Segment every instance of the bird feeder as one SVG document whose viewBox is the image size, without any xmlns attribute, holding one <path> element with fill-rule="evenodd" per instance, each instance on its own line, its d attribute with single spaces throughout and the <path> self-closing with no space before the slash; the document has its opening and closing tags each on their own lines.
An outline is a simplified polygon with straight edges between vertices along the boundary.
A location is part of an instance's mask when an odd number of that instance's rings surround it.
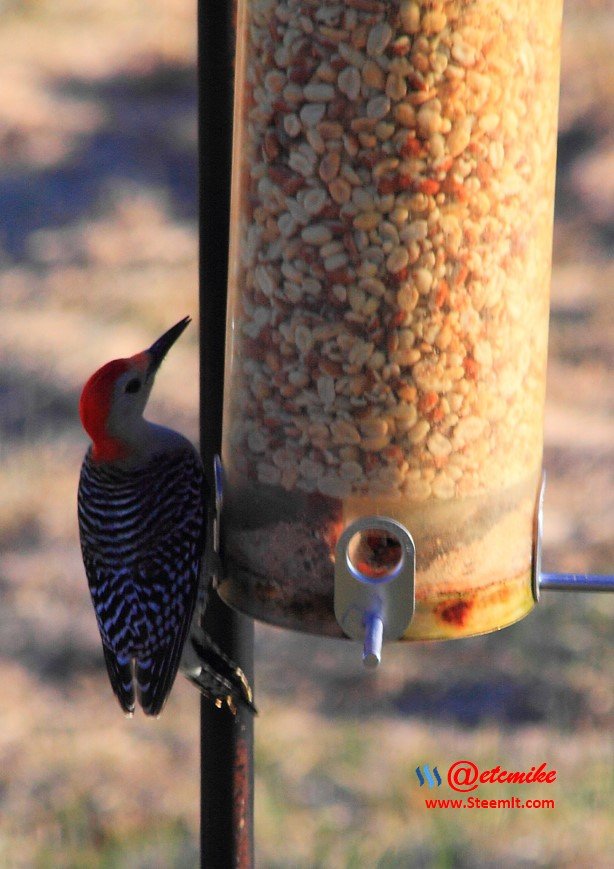
<svg viewBox="0 0 614 869">
<path fill-rule="evenodd" d="M 549 304 L 562 0 L 499 0 L 428 2 L 365 0 L 240 0 L 238 7 L 229 281 L 222 460 L 224 501 L 221 522 L 224 571 L 219 593 L 227 603 L 258 619 L 289 628 L 364 640 L 366 664 L 377 664 L 383 639 L 451 639 L 495 630 L 522 618 L 533 606 L 538 496 L 542 478 L 542 441 Z"/>
</svg>

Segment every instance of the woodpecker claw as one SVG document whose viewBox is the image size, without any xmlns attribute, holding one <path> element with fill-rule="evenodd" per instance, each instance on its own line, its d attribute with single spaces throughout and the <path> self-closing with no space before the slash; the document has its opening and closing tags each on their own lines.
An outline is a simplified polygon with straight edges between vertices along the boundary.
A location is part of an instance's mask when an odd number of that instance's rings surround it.
<svg viewBox="0 0 614 869">
<path fill-rule="evenodd" d="M 193 627 L 192 632 L 184 648 L 181 669 L 185 677 L 206 696 L 210 698 L 219 709 L 226 704 L 233 714 L 236 714 L 238 704 L 243 704 L 256 713 L 251 686 L 242 670 L 226 655 L 202 629 Z"/>
</svg>

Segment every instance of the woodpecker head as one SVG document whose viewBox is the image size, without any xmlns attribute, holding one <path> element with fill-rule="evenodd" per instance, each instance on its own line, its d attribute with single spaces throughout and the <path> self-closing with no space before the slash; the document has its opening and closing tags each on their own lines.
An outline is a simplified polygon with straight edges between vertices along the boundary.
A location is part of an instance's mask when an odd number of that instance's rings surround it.
<svg viewBox="0 0 614 869">
<path fill-rule="evenodd" d="M 156 373 L 168 351 L 191 321 L 191 317 L 185 317 L 161 336 L 148 349 L 130 357 L 110 361 L 95 372 L 88 380 L 83 389 L 79 404 L 79 412 L 82 424 L 93 443 L 93 456 L 96 461 L 111 461 L 128 458 L 137 444 L 143 425 L 143 413 L 152 388 Z"/>
</svg>

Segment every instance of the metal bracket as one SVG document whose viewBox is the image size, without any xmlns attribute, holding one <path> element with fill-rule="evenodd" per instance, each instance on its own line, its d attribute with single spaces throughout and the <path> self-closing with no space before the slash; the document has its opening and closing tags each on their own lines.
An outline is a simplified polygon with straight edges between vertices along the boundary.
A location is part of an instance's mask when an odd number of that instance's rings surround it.
<svg viewBox="0 0 614 869">
<path fill-rule="evenodd" d="M 223 469 L 220 456 L 216 454 L 214 457 L 214 497 L 215 513 L 213 521 L 213 545 L 216 553 L 220 553 L 220 534 L 221 514 L 223 503 Z"/>
<path fill-rule="evenodd" d="M 223 469 L 219 455 L 215 455 L 213 463 L 214 483 L 213 498 L 208 506 L 207 529 L 207 537 L 205 555 L 205 576 L 215 588 L 222 577 L 222 568 L 220 552 L 220 538 L 221 516 L 223 501 Z"/>
<path fill-rule="evenodd" d="M 353 639 L 363 641 L 363 664 L 370 669 L 375 667 L 380 663 L 382 643 L 386 640 L 399 639 L 405 632 L 413 616 L 415 605 L 414 583 L 415 573 L 415 544 L 410 534 L 402 524 L 392 519 L 379 516 L 361 517 L 349 525 L 341 535 L 336 547 L 334 585 L 334 608 L 337 621 L 345 633 Z M 372 560 L 368 563 L 361 559 L 360 546 L 369 550 L 370 543 L 382 552 L 378 553 L 371 552 Z"/>
<path fill-rule="evenodd" d="M 181 667 L 183 674 L 194 684 L 202 690 L 200 679 L 203 669 L 201 657 L 197 650 L 198 644 L 202 644 L 203 619 L 210 588 L 216 588 L 222 576 L 222 565 L 220 553 L 220 519 L 223 497 L 223 474 L 220 458 L 216 455 L 214 459 L 214 493 L 205 506 L 207 512 L 206 519 L 204 558 L 203 570 L 197 594 L 197 598 L 190 630 L 190 636 L 183 649 Z"/>
<path fill-rule="evenodd" d="M 614 576 L 601 574 L 542 573 L 543 508 L 546 477 L 544 472 L 537 502 L 534 524 L 534 533 L 532 571 L 532 587 L 534 600 L 539 603 L 541 591 L 614 592 Z"/>
<path fill-rule="evenodd" d="M 536 603 L 540 601 L 540 585 L 542 558 L 543 513 L 543 509 L 546 480 L 546 474 L 543 472 L 535 510 L 534 523 L 533 555 L 532 560 L 532 589 L 533 597 Z"/>
</svg>

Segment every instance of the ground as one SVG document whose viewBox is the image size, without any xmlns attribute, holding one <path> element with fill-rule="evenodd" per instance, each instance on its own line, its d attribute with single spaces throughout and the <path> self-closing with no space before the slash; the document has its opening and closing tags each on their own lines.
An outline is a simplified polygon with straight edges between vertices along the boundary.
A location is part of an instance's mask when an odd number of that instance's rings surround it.
<svg viewBox="0 0 614 869">
<path fill-rule="evenodd" d="M 84 2 L 25 0 L 2 3 L 0 137 L 0 299 L 0 682 L 0 862 L 7 867 L 188 867 L 197 865 L 199 702 L 194 689 L 180 678 L 161 720 L 123 719 L 108 686 L 78 549 L 75 510 L 76 481 L 85 442 L 75 413 L 80 387 L 94 367 L 118 354 L 137 352 L 178 318 L 197 312 L 195 5 L 187 0 Z M 378 674 L 363 673 L 356 646 L 257 626 L 258 688 L 256 818 L 258 864 L 264 867 L 551 867 L 612 865 L 612 599 L 550 593 L 524 621 L 500 633 L 452 643 L 390 646 Z M 614 103 L 613 8 L 610 0 L 568 0 L 565 17 L 546 434 L 545 568 L 555 571 L 613 571 L 613 315 L 614 155 L 611 121 Z M 427 763 L 444 771 L 459 758 L 520 771 L 545 762 L 558 771 L 556 784 L 533 793 L 556 800 L 555 810 L 427 811 L 414 769 Z M 168 358 L 152 399 L 151 415 L 197 439 L 197 329 L 191 327 Z M 503 784 L 479 796 L 511 797 L 517 789 Z"/>
</svg>

